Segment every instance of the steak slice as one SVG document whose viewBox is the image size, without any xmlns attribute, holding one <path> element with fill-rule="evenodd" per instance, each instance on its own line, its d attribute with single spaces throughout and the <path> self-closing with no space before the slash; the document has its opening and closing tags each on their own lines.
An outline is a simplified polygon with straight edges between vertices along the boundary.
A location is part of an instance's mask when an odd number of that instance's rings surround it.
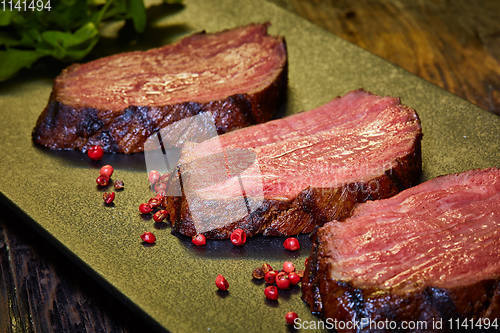
<svg viewBox="0 0 500 333">
<path fill-rule="evenodd" d="M 342 222 L 332 221 L 317 230 L 311 256 L 308 261 L 302 286 L 303 298 L 309 305 L 312 311 L 340 321 L 361 320 L 383 321 L 387 319 L 396 321 L 423 320 L 428 322 L 428 331 L 432 331 L 432 320 L 444 319 L 446 325 L 449 318 L 465 318 L 500 317 L 500 169 L 493 168 L 482 170 L 476 170 L 436 178 L 402 192 L 392 198 L 360 204 L 356 207 L 351 217 Z M 368 326 L 360 331 L 373 331 Z"/>
<path fill-rule="evenodd" d="M 99 144 L 108 152 L 134 153 L 142 151 L 145 140 L 160 129 L 178 120 L 204 112 L 213 113 L 218 132 L 222 133 L 269 120 L 279 107 L 285 96 L 287 75 L 287 58 L 285 42 L 282 37 L 274 37 L 267 34 L 267 24 L 254 24 L 212 34 L 201 33 L 185 38 L 174 44 L 146 51 L 128 52 L 102 58 L 83 64 L 68 66 L 55 80 L 48 105 L 40 116 L 33 132 L 33 138 L 36 143 L 52 149 L 74 149 L 86 151 L 89 146 Z"/>
<path fill-rule="evenodd" d="M 252 193 L 258 192 L 255 187 L 260 183 L 263 191 L 263 203 L 238 221 L 203 233 L 209 238 L 224 239 L 236 228 L 241 228 L 250 236 L 260 233 L 271 236 L 292 235 L 311 232 L 315 225 L 334 219 L 341 219 L 349 216 L 355 203 L 389 197 L 416 183 L 421 172 L 421 160 L 420 145 L 422 136 L 420 122 L 414 110 L 401 104 L 398 98 L 377 96 L 362 90 L 355 90 L 316 109 L 225 134 L 216 138 L 225 150 L 247 150 L 255 154 L 260 172 L 256 175 L 245 174 L 247 200 L 252 200 Z M 170 214 L 175 232 L 190 236 L 197 234 L 186 196 L 181 197 L 166 197 L 165 205 Z M 218 191 L 227 197 L 237 197 L 241 192 L 240 183 L 235 181 L 223 183 Z M 194 159 L 217 151 L 211 139 L 200 144 L 189 158 Z M 214 193 L 218 188 L 211 187 L 207 192 Z"/>
</svg>

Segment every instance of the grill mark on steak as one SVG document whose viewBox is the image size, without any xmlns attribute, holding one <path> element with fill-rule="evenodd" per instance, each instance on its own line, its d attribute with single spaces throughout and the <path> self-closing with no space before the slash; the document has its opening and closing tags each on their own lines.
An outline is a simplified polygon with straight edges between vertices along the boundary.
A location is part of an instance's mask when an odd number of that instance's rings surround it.
<svg viewBox="0 0 500 333">
<path fill-rule="evenodd" d="M 376 321 L 393 320 L 398 322 L 421 320 L 428 322 L 428 332 L 432 331 L 432 322 L 442 318 L 444 331 L 450 331 L 446 321 L 451 318 L 500 318 L 500 266 L 499 262 L 500 244 L 499 220 L 500 214 L 500 169 L 491 168 L 440 177 L 406 190 L 391 198 L 357 205 L 352 216 L 343 222 L 333 221 L 316 230 L 311 237 L 313 244 L 304 275 L 302 286 L 303 299 L 309 306 L 312 312 L 323 317 L 345 321 L 366 318 Z M 423 255 L 426 260 L 441 258 L 437 265 L 422 266 L 418 262 Z M 406 280 L 393 279 L 406 271 L 406 265 L 415 271 L 406 275 Z M 420 244 L 414 248 L 408 239 Z M 384 273 L 389 279 L 379 280 Z M 395 230 L 389 234 L 385 230 Z M 462 252 L 454 252 L 455 247 Z M 371 330 L 364 328 L 362 332 Z"/>
<path fill-rule="evenodd" d="M 178 120 L 204 112 L 212 113 L 219 134 L 269 120 L 286 99 L 287 68 L 286 44 L 282 37 L 274 37 L 267 34 L 267 24 L 252 24 L 247 26 L 210 34 L 196 34 L 185 38 L 174 44 L 151 50 L 123 53 L 99 59 L 83 64 L 74 64 L 65 69 L 55 80 L 47 106 L 39 117 L 32 134 L 35 143 L 51 149 L 80 150 L 85 152 L 89 146 L 99 144 L 108 152 L 133 153 L 143 151 L 143 144 L 149 136 Z M 187 75 L 190 70 L 201 72 Z M 149 91 L 148 84 L 156 91 Z"/>
<path fill-rule="evenodd" d="M 397 98 L 379 97 L 358 89 L 314 110 L 225 134 L 217 138 L 224 149 L 249 149 L 255 151 L 263 179 L 264 199 L 260 207 L 245 217 L 226 226 L 203 233 L 209 238 L 224 239 L 236 228 L 241 228 L 250 236 L 260 233 L 267 236 L 292 235 L 311 232 L 315 226 L 333 219 L 343 219 L 350 215 L 354 205 L 358 202 L 389 197 L 417 183 L 421 173 L 421 130 L 419 118 L 414 110 L 401 104 Z M 299 169 L 291 180 L 281 174 L 280 163 L 286 164 L 285 172 L 295 166 L 302 167 L 301 163 L 314 168 L 316 161 L 308 157 L 320 151 L 318 160 L 325 168 L 326 173 L 315 177 L 324 179 L 324 183 L 304 185 L 301 177 L 307 177 Z M 171 216 L 181 216 L 171 222 L 175 231 L 188 236 L 194 236 L 196 232 L 187 201 L 183 195 L 180 212 L 171 212 Z M 366 158 L 373 159 L 373 155 L 387 154 L 384 161 L 378 156 L 374 157 L 379 164 L 365 170 L 358 170 L 366 164 L 358 162 L 340 167 L 347 160 L 358 161 L 366 150 Z M 215 154 L 214 146 L 209 139 L 189 156 L 194 159 L 203 157 L 208 152 Z M 353 134 L 357 135 L 360 143 L 348 137 Z M 337 183 L 329 180 L 334 177 L 340 178 Z M 275 190 L 284 184 L 284 190 Z M 236 183 L 236 193 L 241 193 Z M 167 200 L 179 200 L 170 196 Z M 175 205 L 167 205 L 174 210 Z"/>
<path fill-rule="evenodd" d="M 305 267 L 304 276 L 302 280 L 302 285 L 303 297 L 304 301 L 310 305 L 310 309 L 312 313 L 317 315 L 321 314 L 323 307 L 319 285 L 320 284 L 315 282 L 318 281 L 318 275 L 320 262 L 318 259 L 318 253 L 319 249 L 316 242 L 317 234 L 317 226 L 314 231 L 310 235 L 312 242 L 311 254 Z M 308 288 L 307 292 L 303 290 Z"/>
</svg>

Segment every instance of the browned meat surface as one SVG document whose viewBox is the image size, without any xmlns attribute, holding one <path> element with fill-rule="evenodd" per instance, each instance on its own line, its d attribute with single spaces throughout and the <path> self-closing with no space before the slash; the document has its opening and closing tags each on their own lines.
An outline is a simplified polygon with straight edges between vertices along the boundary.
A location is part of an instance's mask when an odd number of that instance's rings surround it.
<svg viewBox="0 0 500 333">
<path fill-rule="evenodd" d="M 450 318 L 491 318 L 500 317 L 500 169 L 492 168 L 439 177 L 404 191 L 388 199 L 358 204 L 351 217 L 342 222 L 332 221 L 317 230 L 311 257 L 308 261 L 302 286 L 303 298 L 314 312 L 320 313 L 324 317 L 344 321 L 369 319 L 375 322 L 389 320 L 400 321 L 422 320 L 427 322 L 428 331 L 432 331 L 432 321 L 444 319 L 444 329 Z M 360 331 L 376 331 L 368 326 Z"/>
<path fill-rule="evenodd" d="M 285 95 L 287 74 L 286 68 L 287 60 L 284 38 L 268 36 L 266 24 L 255 24 L 212 34 L 198 34 L 185 38 L 174 44 L 151 50 L 123 53 L 66 68 L 55 80 L 52 93 L 47 106 L 39 118 L 33 133 L 33 138 L 36 143 L 52 149 L 75 149 L 85 151 L 91 145 L 99 144 L 108 152 L 134 153 L 142 151 L 145 140 L 160 129 L 178 120 L 207 111 L 212 113 L 219 133 L 224 132 L 269 120 L 279 107 Z"/>
<path fill-rule="evenodd" d="M 377 96 L 357 89 L 316 109 L 225 134 L 217 138 L 225 150 L 247 150 L 255 153 L 259 174 L 244 174 L 246 197 L 250 200 L 261 184 L 264 198 L 262 205 L 244 217 L 229 224 L 204 233 L 209 238 L 227 238 L 235 228 L 243 228 L 249 236 L 260 233 L 267 235 L 291 235 L 311 232 L 315 225 L 334 219 L 341 219 L 349 216 L 355 203 L 389 197 L 416 183 L 421 172 L 420 142 L 422 135 L 419 119 L 414 110 L 401 104 L 398 98 Z M 183 197 L 168 197 L 166 203 L 176 231 L 189 236 L 196 234 L 196 230 L 187 200 Z M 207 193 L 221 192 L 227 197 L 236 197 L 242 192 L 237 180 L 207 189 Z M 196 149 L 202 155 L 208 151 L 214 152 L 214 143 L 210 140 Z"/>
</svg>

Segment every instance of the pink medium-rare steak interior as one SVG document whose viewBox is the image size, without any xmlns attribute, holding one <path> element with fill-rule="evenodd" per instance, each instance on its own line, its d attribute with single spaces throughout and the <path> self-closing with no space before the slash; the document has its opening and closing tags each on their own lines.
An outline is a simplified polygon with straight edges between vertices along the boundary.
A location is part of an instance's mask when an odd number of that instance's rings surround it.
<svg viewBox="0 0 500 333">
<path fill-rule="evenodd" d="M 421 134 L 420 124 L 415 111 L 401 104 L 398 98 L 377 96 L 361 90 L 351 92 L 316 109 L 254 126 L 234 131 L 216 138 L 224 149 L 250 149 L 255 152 L 260 169 L 259 180 L 251 181 L 252 174 L 246 174 L 246 195 L 259 192 L 256 188 L 251 188 L 247 184 L 262 184 L 265 198 L 285 199 L 294 197 L 307 187 L 326 188 L 374 178 L 394 166 L 393 164 L 412 150 Z M 211 187 L 207 192 L 215 193 L 220 192 L 227 196 L 237 196 L 241 191 L 239 183 L 234 177 L 231 181 Z M 215 152 L 213 142 L 209 141 L 199 145 L 194 152 L 190 152 L 185 159 L 190 160 Z"/>
<path fill-rule="evenodd" d="M 500 169 L 494 169 L 477 170 L 437 178 L 406 190 L 391 198 L 359 204 L 352 216 L 343 222 L 333 221 L 318 230 L 318 239 L 322 253 L 330 262 L 329 279 L 347 281 L 357 288 L 374 288 L 386 290 L 408 292 L 428 286 L 447 288 L 469 285 L 482 280 L 500 278 Z"/>
<path fill-rule="evenodd" d="M 255 24 L 212 34 L 198 34 L 183 39 L 178 43 L 151 50 L 124 53 L 100 59 L 70 68 L 57 78 L 55 86 L 58 92 L 58 100 L 67 105 L 83 107 L 89 106 L 99 109 L 120 110 L 132 105 L 160 106 L 185 102 L 205 102 L 223 99 L 236 94 L 251 93 L 266 87 L 273 82 L 286 64 L 286 52 L 282 39 L 267 35 L 267 25 Z"/>
</svg>

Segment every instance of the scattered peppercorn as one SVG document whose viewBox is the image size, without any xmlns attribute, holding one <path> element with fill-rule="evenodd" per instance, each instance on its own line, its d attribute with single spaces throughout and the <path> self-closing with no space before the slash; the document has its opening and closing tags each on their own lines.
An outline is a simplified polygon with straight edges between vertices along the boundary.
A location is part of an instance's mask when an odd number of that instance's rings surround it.
<svg viewBox="0 0 500 333">
<path fill-rule="evenodd" d="M 276 279 L 280 278 L 284 276 L 287 276 L 287 273 L 284 271 L 281 271 L 277 272 L 277 274 Z"/>
<path fill-rule="evenodd" d="M 115 180 L 114 185 L 115 190 L 122 190 L 124 187 L 124 182 L 121 180 Z"/>
<path fill-rule="evenodd" d="M 275 271 L 270 271 L 266 273 L 265 272 L 264 277 L 265 281 L 267 284 L 271 284 L 275 283 L 276 277 L 278 273 Z"/>
<path fill-rule="evenodd" d="M 139 237 L 146 243 L 151 244 L 155 243 L 156 239 L 155 235 L 153 233 L 149 232 L 145 232 Z"/>
<path fill-rule="evenodd" d="M 241 246 L 245 244 L 246 240 L 246 234 L 244 230 L 240 229 L 236 229 L 231 233 L 230 238 L 230 239 L 233 245 L 237 246 Z"/>
<path fill-rule="evenodd" d="M 287 323 L 287 324 L 292 325 L 294 324 L 295 319 L 299 318 L 298 317 L 297 313 L 293 312 L 289 312 L 285 314 L 285 319 Z"/>
<path fill-rule="evenodd" d="M 153 214 L 153 219 L 156 223 L 160 223 L 168 216 L 168 212 L 165 210 L 159 210 Z"/>
<path fill-rule="evenodd" d="M 103 148 L 99 145 L 95 145 L 88 148 L 87 154 L 89 158 L 96 161 L 101 159 L 102 158 L 104 153 Z"/>
<path fill-rule="evenodd" d="M 266 263 L 265 262 L 262 266 L 262 270 L 264 274 L 268 272 L 273 270 L 272 266 L 270 264 Z"/>
<path fill-rule="evenodd" d="M 165 192 L 160 192 L 156 194 L 154 198 L 160 201 L 160 202 L 165 198 L 166 194 Z"/>
<path fill-rule="evenodd" d="M 100 170 L 100 175 L 103 176 L 108 177 L 106 178 L 111 178 L 112 174 L 113 174 L 114 168 L 110 165 L 104 165 Z"/>
<path fill-rule="evenodd" d="M 268 272 L 273 271 L 273 269 L 271 265 L 267 263 L 263 263 L 261 267 L 256 268 L 252 273 L 253 278 L 258 279 L 263 279 Z M 270 282 L 268 283 L 272 283 L 274 282 Z"/>
<path fill-rule="evenodd" d="M 291 251 L 295 251 L 300 249 L 300 244 L 297 238 L 293 237 L 289 237 L 284 241 L 283 245 L 285 249 Z"/>
<path fill-rule="evenodd" d="M 103 187 L 107 186 L 109 183 L 109 178 L 101 175 L 97 177 L 96 180 L 97 185 Z"/>
<path fill-rule="evenodd" d="M 288 289 L 290 286 L 290 282 L 287 275 L 285 274 L 280 274 L 284 272 L 281 272 L 276 278 L 276 284 L 279 289 Z"/>
<path fill-rule="evenodd" d="M 197 246 L 202 246 L 206 244 L 206 237 L 202 234 L 198 234 L 192 237 L 192 243 Z"/>
<path fill-rule="evenodd" d="M 141 214 L 149 214 L 152 210 L 151 206 L 147 203 L 142 203 L 141 205 L 140 203 L 139 210 Z"/>
<path fill-rule="evenodd" d="M 160 173 L 156 170 L 151 170 L 148 175 L 148 179 L 151 185 L 153 185 L 157 183 L 160 178 Z"/>
<path fill-rule="evenodd" d="M 264 291 L 265 297 L 270 300 L 277 300 L 279 295 L 278 294 L 278 290 L 276 286 L 267 286 Z"/>
<path fill-rule="evenodd" d="M 115 196 L 115 192 L 109 192 L 111 193 L 106 192 L 104 193 L 103 194 L 103 199 L 106 205 L 111 205 L 109 204 L 113 203 Z"/>
<path fill-rule="evenodd" d="M 294 271 L 295 271 L 295 267 L 293 263 L 288 261 L 285 261 L 283 264 L 283 271 L 287 272 L 285 273 L 290 273 Z"/>
<path fill-rule="evenodd" d="M 147 203 L 149 204 L 152 209 L 157 208 L 161 203 L 161 201 L 155 197 L 154 198 L 150 198 Z"/>
<path fill-rule="evenodd" d="M 301 279 L 301 277 L 296 272 L 292 272 L 288 274 L 288 279 L 292 285 L 295 285 L 299 283 Z"/>
<path fill-rule="evenodd" d="M 259 280 L 263 279 L 265 275 L 263 272 L 262 268 L 258 267 L 253 270 L 252 275 L 253 278 Z"/>
<path fill-rule="evenodd" d="M 224 276 L 219 274 L 216 278 L 215 283 L 216 285 L 219 290 L 225 291 L 228 289 L 229 285 L 227 281 Z"/>
</svg>

